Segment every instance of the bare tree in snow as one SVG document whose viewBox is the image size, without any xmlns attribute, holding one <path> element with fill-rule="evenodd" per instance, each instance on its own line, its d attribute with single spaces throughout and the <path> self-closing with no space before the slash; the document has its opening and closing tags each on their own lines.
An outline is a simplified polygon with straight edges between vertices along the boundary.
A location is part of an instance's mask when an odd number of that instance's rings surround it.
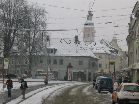
<svg viewBox="0 0 139 104">
<path fill-rule="evenodd" d="M 45 35 L 43 34 L 47 33 L 41 30 L 46 29 L 46 13 L 45 9 L 39 7 L 35 5 L 32 6 L 28 5 L 26 1 L 24 0 L 1 0 L 0 3 L 0 34 L 3 39 L 4 46 L 3 47 L 4 58 L 9 58 L 11 50 L 15 47 L 20 52 L 22 52 L 29 55 L 30 70 L 31 70 L 32 56 L 34 54 L 41 53 L 43 46 L 43 38 Z"/>
</svg>

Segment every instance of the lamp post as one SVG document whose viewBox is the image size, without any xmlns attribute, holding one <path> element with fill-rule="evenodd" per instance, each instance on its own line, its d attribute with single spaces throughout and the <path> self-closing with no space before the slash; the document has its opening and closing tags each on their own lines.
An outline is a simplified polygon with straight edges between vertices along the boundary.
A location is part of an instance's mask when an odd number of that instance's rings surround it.
<svg viewBox="0 0 139 104">
<path fill-rule="evenodd" d="M 3 91 L 4 89 L 4 58 L 3 56 L 2 68 L 2 73 L 3 85 Z"/>
</svg>

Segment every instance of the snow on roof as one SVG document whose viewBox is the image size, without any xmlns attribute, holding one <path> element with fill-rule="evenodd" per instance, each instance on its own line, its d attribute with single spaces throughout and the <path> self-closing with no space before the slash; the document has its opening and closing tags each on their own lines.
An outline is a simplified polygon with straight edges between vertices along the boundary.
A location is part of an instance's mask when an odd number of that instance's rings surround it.
<svg viewBox="0 0 139 104">
<path fill-rule="evenodd" d="M 57 56 L 87 56 L 95 58 L 97 58 L 93 53 L 88 47 L 88 45 L 87 47 L 83 41 L 79 41 L 81 42 L 79 44 L 75 44 L 75 39 L 74 37 L 72 38 L 51 38 L 50 43 L 49 49 L 50 48 L 56 48 L 57 50 L 58 51 L 54 54 Z"/>
<path fill-rule="evenodd" d="M 109 48 L 103 44 L 101 44 L 99 40 L 95 42 L 92 42 L 89 46 L 89 47 L 93 52 L 94 53 L 108 53 L 109 55 L 110 51 L 109 52 L 110 48 Z"/>
</svg>

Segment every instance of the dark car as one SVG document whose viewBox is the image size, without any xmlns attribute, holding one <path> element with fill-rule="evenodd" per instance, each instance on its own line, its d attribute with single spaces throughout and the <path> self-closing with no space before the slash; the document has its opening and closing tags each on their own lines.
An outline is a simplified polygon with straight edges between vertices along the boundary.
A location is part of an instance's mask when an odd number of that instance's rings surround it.
<svg viewBox="0 0 139 104">
<path fill-rule="evenodd" d="M 100 79 L 103 78 L 107 78 L 104 76 L 99 76 L 96 78 L 95 85 L 95 89 L 97 89 L 99 84 Z"/>
<path fill-rule="evenodd" d="M 98 84 L 98 88 L 97 89 L 99 93 L 102 91 L 108 91 L 112 93 L 113 91 L 113 83 L 112 78 L 106 77 L 104 77 L 100 79 Z"/>
</svg>

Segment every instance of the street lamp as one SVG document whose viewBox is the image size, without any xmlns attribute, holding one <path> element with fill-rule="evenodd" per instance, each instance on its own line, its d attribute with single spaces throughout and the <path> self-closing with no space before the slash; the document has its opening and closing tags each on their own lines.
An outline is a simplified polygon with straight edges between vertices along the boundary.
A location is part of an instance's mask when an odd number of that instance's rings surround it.
<svg viewBox="0 0 139 104">
<path fill-rule="evenodd" d="M 4 89 L 4 58 L 2 57 L 0 57 L 0 66 L 2 78 L 3 86 Z"/>
</svg>

